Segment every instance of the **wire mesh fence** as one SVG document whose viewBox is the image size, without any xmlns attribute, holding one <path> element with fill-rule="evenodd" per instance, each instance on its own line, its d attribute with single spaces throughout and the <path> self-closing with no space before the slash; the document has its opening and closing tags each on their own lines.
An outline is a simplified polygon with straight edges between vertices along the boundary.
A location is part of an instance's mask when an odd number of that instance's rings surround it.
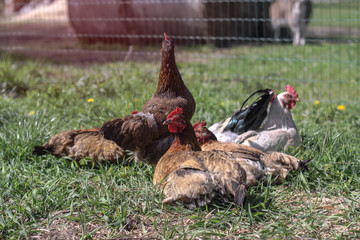
<svg viewBox="0 0 360 240">
<path fill-rule="evenodd" d="M 1 15 L 0 22 L 0 54 L 10 54 L 19 56 L 43 58 L 67 64 L 100 63 L 111 61 L 148 61 L 159 60 L 161 40 L 165 31 L 177 44 L 177 59 L 180 64 L 190 62 L 199 67 L 194 68 L 194 75 L 209 79 L 226 79 L 248 83 L 257 82 L 263 87 L 278 88 L 288 83 L 295 85 L 306 84 L 307 88 L 300 95 L 311 101 L 336 102 L 348 104 L 356 104 L 360 102 L 359 91 L 360 71 L 360 1 L 355 0 L 207 0 L 38 0 L 0 0 Z"/>
</svg>

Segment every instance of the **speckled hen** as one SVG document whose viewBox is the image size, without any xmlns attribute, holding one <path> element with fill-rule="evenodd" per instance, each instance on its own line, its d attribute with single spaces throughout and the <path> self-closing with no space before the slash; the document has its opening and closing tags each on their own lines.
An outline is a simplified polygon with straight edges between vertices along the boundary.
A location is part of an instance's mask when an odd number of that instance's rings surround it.
<svg viewBox="0 0 360 240">
<path fill-rule="evenodd" d="M 229 152 L 219 151 L 215 150 L 211 151 L 202 151 L 197 140 L 192 126 L 189 121 L 184 118 L 181 108 L 177 108 L 168 116 L 164 124 L 168 126 L 169 131 L 175 135 L 175 139 L 170 148 L 159 161 L 156 166 L 153 181 L 157 185 L 164 190 L 165 199 L 164 203 L 182 202 L 186 207 L 193 208 L 203 206 L 207 203 L 211 202 L 214 198 L 224 201 L 232 201 L 238 205 L 242 205 L 246 195 L 245 183 L 246 183 L 246 172 L 236 160 L 236 156 Z"/>
</svg>

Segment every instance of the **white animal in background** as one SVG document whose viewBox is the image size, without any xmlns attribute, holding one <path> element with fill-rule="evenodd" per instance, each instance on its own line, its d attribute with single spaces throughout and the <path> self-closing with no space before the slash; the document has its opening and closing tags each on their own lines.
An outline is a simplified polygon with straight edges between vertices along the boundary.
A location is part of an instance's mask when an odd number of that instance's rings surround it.
<svg viewBox="0 0 360 240">
<path fill-rule="evenodd" d="M 312 12 L 312 2 L 309 0 L 275 0 L 270 7 L 270 16 L 272 28 L 274 31 L 274 36 L 277 41 L 280 37 L 280 31 L 281 27 L 287 27 L 291 30 L 293 37 L 293 45 L 305 45 L 305 40 L 306 32 L 308 23 L 309 23 Z"/>
</svg>

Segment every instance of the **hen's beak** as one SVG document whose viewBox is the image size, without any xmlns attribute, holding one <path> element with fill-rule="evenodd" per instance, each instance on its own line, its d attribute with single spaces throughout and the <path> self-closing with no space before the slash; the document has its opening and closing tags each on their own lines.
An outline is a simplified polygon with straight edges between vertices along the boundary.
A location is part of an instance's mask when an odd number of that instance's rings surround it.
<svg viewBox="0 0 360 240">
<path fill-rule="evenodd" d="M 172 120 L 168 119 L 164 121 L 163 124 L 164 125 L 169 125 L 171 121 Z"/>
<path fill-rule="evenodd" d="M 292 100 L 300 102 L 300 99 L 297 97 Z"/>
</svg>

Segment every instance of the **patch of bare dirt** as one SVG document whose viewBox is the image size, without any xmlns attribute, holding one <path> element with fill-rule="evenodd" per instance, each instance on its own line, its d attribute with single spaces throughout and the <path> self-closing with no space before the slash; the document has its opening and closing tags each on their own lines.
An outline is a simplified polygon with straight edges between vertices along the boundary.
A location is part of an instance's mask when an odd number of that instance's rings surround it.
<svg viewBox="0 0 360 240">
<path fill-rule="evenodd" d="M 36 233 L 31 236 L 30 239 L 43 239 L 60 240 L 65 239 L 78 240 L 88 235 L 92 237 L 92 239 L 106 239 L 110 238 L 115 239 L 157 239 L 155 233 L 152 229 L 146 234 L 143 233 L 140 228 L 140 219 L 132 216 L 128 216 L 123 227 L 118 227 L 114 226 L 110 227 L 104 222 L 91 222 L 81 223 L 80 221 L 72 220 L 79 215 L 75 214 L 70 215 L 68 210 L 57 211 L 52 215 L 53 219 L 48 226 L 46 218 L 43 221 L 43 227 L 36 229 Z"/>
</svg>

